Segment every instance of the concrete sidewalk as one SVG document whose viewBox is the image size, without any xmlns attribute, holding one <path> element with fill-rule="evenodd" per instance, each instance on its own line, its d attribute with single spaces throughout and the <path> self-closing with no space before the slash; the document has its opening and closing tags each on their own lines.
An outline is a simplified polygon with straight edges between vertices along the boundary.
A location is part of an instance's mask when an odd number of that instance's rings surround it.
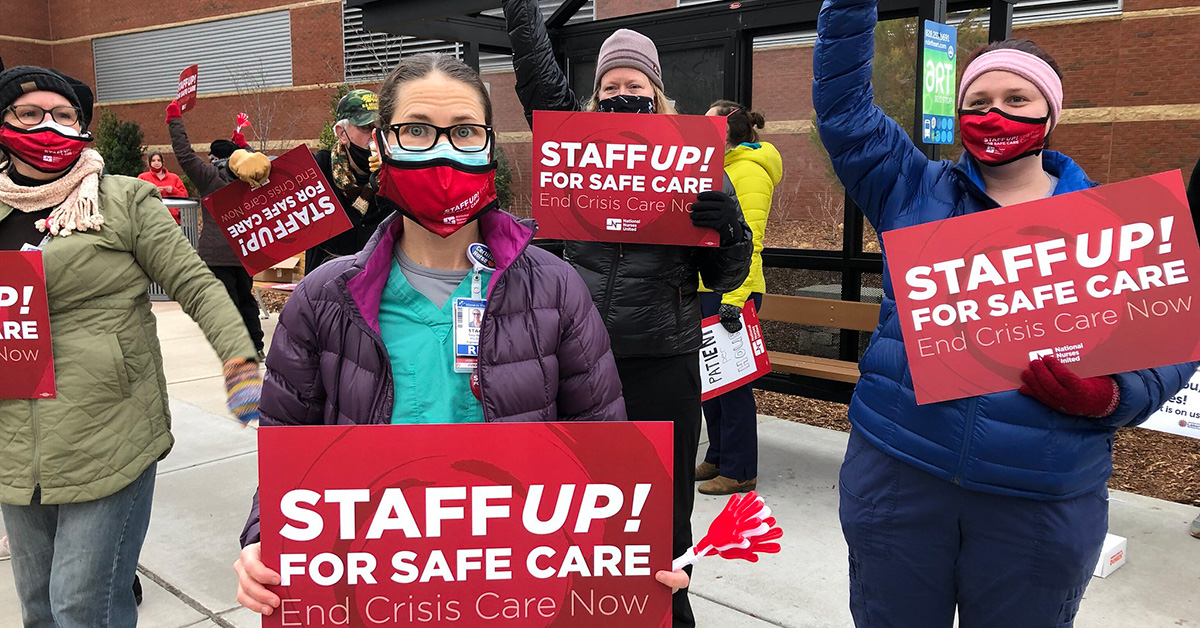
<svg viewBox="0 0 1200 628">
<path fill-rule="evenodd" d="M 177 444 L 172 454 L 159 465 L 153 517 L 139 566 L 145 591 L 140 626 L 152 628 L 259 627 L 258 616 L 237 606 L 232 565 L 239 551 L 238 539 L 257 480 L 255 430 L 242 427 L 226 413 L 220 366 L 197 326 L 173 303 L 155 304 L 166 365 Z M 786 533 L 783 552 L 755 564 L 709 558 L 698 565 L 691 588 L 700 627 L 755 628 L 774 626 L 814 628 L 850 628 L 846 551 L 837 516 L 837 476 L 846 441 L 845 434 L 762 416 L 760 427 L 760 491 L 771 505 Z M 1093 579 L 1075 626 L 1082 628 L 1200 627 L 1200 541 L 1186 534 L 1195 508 L 1114 491 L 1110 508 L 1111 532 L 1128 537 L 1128 563 L 1107 579 Z M 10 562 L 0 563 L 0 628 L 20 627 L 20 613 L 13 588 Z M 698 536 L 724 504 L 725 498 L 698 496 L 694 520 Z M 264 321 L 268 338 L 277 320 Z"/>
</svg>

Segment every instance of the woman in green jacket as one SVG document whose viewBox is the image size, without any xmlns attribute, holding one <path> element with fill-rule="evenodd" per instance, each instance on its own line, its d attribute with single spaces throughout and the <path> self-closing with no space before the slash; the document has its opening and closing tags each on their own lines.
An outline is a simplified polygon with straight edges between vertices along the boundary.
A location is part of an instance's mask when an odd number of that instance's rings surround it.
<svg viewBox="0 0 1200 628">
<path fill-rule="evenodd" d="M 747 301 L 753 301 L 756 309 L 761 307 L 765 284 L 761 255 L 773 194 L 783 175 L 781 155 L 771 143 L 760 141 L 757 129 L 765 128 L 765 119 L 760 113 L 752 111 L 733 101 L 720 100 L 713 103 L 706 115 L 727 117 L 727 149 L 725 155 L 725 171 L 737 191 L 737 197 L 753 237 L 753 254 L 747 279 L 738 289 L 722 294 L 712 293 L 701 284 L 700 299 L 703 317 L 719 315 L 722 325 L 733 334 L 741 329 L 740 314 Z M 723 495 L 754 490 L 757 484 L 757 410 L 751 384 L 746 384 L 703 403 L 703 410 L 709 438 L 709 446 L 704 460 L 696 469 L 695 480 L 701 483 L 698 489 L 702 494 Z"/>
<path fill-rule="evenodd" d="M 101 155 L 85 148 L 92 138 L 86 130 L 91 114 L 91 89 L 52 70 L 22 65 L 0 73 L 0 251 L 41 249 L 47 286 L 57 397 L 52 399 L 0 399 L 0 505 L 11 550 L 16 585 L 25 627 L 135 627 L 137 614 L 132 584 L 138 555 L 148 527 L 156 463 L 173 447 L 165 379 L 154 319 L 146 291 L 154 280 L 199 324 L 224 364 L 231 407 L 242 420 L 255 418 L 260 387 L 254 346 L 224 288 L 203 265 L 171 217 L 154 186 L 130 177 L 104 175 Z"/>
</svg>

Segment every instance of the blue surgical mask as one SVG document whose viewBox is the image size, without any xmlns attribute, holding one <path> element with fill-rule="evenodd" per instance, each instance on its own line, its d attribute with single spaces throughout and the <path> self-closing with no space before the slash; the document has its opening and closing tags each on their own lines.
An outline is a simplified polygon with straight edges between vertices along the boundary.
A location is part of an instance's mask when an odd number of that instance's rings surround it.
<svg viewBox="0 0 1200 628">
<path fill-rule="evenodd" d="M 464 166 L 486 166 L 490 164 L 490 150 L 485 150 L 472 153 L 465 152 L 455 149 L 449 142 L 440 142 L 430 149 L 425 151 L 411 151 L 396 147 L 390 147 L 390 155 L 393 160 L 404 162 L 422 162 L 443 159 L 451 161 Z"/>
</svg>

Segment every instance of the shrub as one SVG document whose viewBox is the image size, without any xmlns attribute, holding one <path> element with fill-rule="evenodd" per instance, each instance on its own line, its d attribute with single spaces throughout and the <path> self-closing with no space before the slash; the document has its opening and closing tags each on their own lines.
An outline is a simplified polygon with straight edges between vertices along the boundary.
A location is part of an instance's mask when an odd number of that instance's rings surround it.
<svg viewBox="0 0 1200 628">
<path fill-rule="evenodd" d="M 104 159 L 108 173 L 135 177 L 146 170 L 143 160 L 143 131 L 138 123 L 131 121 L 121 121 L 110 110 L 104 110 L 101 115 L 97 131 L 96 149 Z"/>
</svg>

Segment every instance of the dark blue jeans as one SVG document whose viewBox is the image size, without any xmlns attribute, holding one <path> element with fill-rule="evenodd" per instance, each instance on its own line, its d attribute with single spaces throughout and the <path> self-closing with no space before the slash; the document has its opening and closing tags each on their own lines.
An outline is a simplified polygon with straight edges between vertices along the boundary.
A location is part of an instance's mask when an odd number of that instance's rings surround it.
<svg viewBox="0 0 1200 628">
<path fill-rule="evenodd" d="M 152 464 L 134 482 L 112 495 L 94 501 L 55 505 L 42 505 L 37 491 L 28 507 L 0 503 L 12 553 L 12 565 L 25 628 L 134 628 L 137 623 L 137 607 L 132 588 L 139 554 L 149 525 L 156 466 Z"/>
<path fill-rule="evenodd" d="M 1100 555 L 1109 517 L 1106 486 L 1076 498 L 1058 501 L 1041 501 L 965 490 L 885 454 L 853 431 L 840 475 L 840 519 L 849 550 L 851 611 L 857 628 L 951 628 L 957 607 L 960 628 L 1070 628 Z"/>
<path fill-rule="evenodd" d="M 719 467 L 721 476 L 741 481 L 757 478 L 758 447 L 757 442 L 757 410 L 752 384 L 746 384 L 702 404 L 710 443 L 704 460 Z M 721 295 L 713 293 L 700 293 L 702 316 L 707 317 L 716 315 L 720 306 Z M 756 309 L 761 308 L 763 294 L 753 292 L 749 298 L 755 303 Z"/>
</svg>

